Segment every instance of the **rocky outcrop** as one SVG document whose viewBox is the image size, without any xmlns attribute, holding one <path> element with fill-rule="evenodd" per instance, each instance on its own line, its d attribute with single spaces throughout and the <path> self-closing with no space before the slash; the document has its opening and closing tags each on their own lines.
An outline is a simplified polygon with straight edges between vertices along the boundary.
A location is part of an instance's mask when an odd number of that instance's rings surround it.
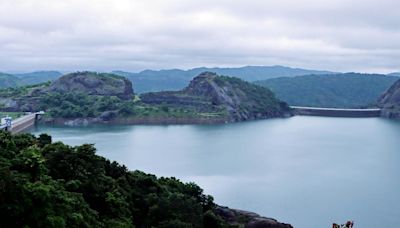
<svg viewBox="0 0 400 228">
<path fill-rule="evenodd" d="M 83 94 L 88 96 L 101 97 L 115 96 L 120 98 L 123 102 L 133 100 L 134 94 L 132 84 L 129 80 L 121 76 L 106 73 L 86 72 L 78 72 L 65 75 L 50 84 L 50 83 L 39 84 L 34 86 L 26 87 L 20 90 L 4 90 L 3 93 L 5 96 L 0 98 L 0 110 L 5 111 L 29 112 L 42 110 L 46 108 L 46 99 L 54 95 L 58 96 L 62 96 L 66 94 L 71 95 L 76 95 Z M 102 120 L 107 121 L 115 116 L 115 113 L 110 112 L 98 117 Z M 101 110 L 104 111 L 114 111 L 112 110 Z"/>
<path fill-rule="evenodd" d="M 78 72 L 65 75 L 60 78 L 52 83 L 49 87 L 42 90 L 42 92 L 57 92 L 61 93 L 76 92 L 92 95 L 116 96 L 122 99 L 129 99 L 133 98 L 134 92 L 133 93 L 132 83 L 127 79 L 123 77 L 111 74 L 102 73 L 86 72 Z"/>
<path fill-rule="evenodd" d="M 163 104 L 179 106 L 190 106 L 201 111 L 214 110 L 223 108 L 227 114 L 227 121 L 233 122 L 254 119 L 258 119 L 276 117 L 290 116 L 291 114 L 287 104 L 277 99 L 272 92 L 265 88 L 241 80 L 241 79 L 216 75 L 215 73 L 208 72 L 204 72 L 193 79 L 187 87 L 181 91 L 175 92 L 167 92 L 149 93 L 141 95 L 141 99 L 144 103 L 153 104 Z"/>
<path fill-rule="evenodd" d="M 205 72 L 194 78 L 187 87 L 180 91 L 174 91 L 142 94 L 139 99 L 132 99 L 134 95 L 131 82 L 123 77 L 110 74 L 87 72 L 79 72 L 66 75 L 51 83 L 44 84 L 29 88 L 20 92 L 9 91 L 7 99 L 0 100 L 0 104 L 4 110 L 15 111 L 37 111 L 44 110 L 51 114 L 51 122 L 55 118 L 72 125 L 91 123 L 112 123 L 116 122 L 137 123 L 181 124 L 214 123 L 224 123 L 267 118 L 290 116 L 291 112 L 287 104 L 277 99 L 271 91 L 266 88 L 249 83 L 237 78 L 219 76 L 214 73 Z"/>
<path fill-rule="evenodd" d="M 383 109 L 382 110 L 381 114 L 383 117 L 390 118 L 396 118 L 396 119 L 400 118 L 400 80 L 394 84 L 380 97 L 378 101 L 378 106 Z"/>
<path fill-rule="evenodd" d="M 274 219 L 261 216 L 253 212 L 244 211 L 244 210 L 231 209 L 227 207 L 218 206 L 214 209 L 214 213 L 219 216 L 225 221 L 232 225 L 243 226 L 246 228 L 294 228 L 289 224 L 281 223 Z"/>
</svg>

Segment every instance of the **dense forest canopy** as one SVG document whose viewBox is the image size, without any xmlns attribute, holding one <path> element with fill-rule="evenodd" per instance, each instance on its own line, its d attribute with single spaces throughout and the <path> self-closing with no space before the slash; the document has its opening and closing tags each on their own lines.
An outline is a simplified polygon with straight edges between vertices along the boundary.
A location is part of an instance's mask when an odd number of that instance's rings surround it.
<svg viewBox="0 0 400 228">
<path fill-rule="evenodd" d="M 44 134 L 37 137 L 29 134 L 13 135 L 0 131 L 0 227 L 172 227 L 224 227 L 229 226 L 213 213 L 215 205 L 211 196 L 205 195 L 200 187 L 193 183 L 183 183 L 174 178 L 161 178 L 138 171 L 130 171 L 124 166 L 106 159 L 97 155 L 94 146 L 88 144 L 72 147 L 59 142 L 53 143 L 51 137 Z"/>
</svg>

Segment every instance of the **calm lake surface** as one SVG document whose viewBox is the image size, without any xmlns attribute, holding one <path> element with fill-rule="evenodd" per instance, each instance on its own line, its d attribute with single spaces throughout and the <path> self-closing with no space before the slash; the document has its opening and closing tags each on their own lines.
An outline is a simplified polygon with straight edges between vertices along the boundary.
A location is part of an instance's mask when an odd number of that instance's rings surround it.
<svg viewBox="0 0 400 228">
<path fill-rule="evenodd" d="M 36 134 L 47 133 L 52 135 L 54 141 L 62 141 L 71 145 L 94 143 L 98 150 L 98 154 L 126 165 L 131 171 L 136 169 L 162 176 L 174 176 L 186 182 L 192 181 L 197 183 L 221 205 L 248 210 L 292 224 L 297 228 L 328 228 L 335 222 L 342 223 L 350 219 L 355 221 L 355 228 L 400 228 L 400 122 L 376 118 L 359 118 L 293 117 L 294 118 L 256 121 L 234 124 L 210 126 L 186 125 L 154 126 L 111 126 L 71 127 L 38 126 L 31 131 Z"/>
</svg>

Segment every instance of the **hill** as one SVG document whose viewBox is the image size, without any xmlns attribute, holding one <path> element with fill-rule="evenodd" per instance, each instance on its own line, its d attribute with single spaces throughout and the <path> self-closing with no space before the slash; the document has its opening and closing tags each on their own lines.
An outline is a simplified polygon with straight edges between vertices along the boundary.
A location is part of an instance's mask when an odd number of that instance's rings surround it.
<svg viewBox="0 0 400 228">
<path fill-rule="evenodd" d="M 279 78 L 256 82 L 256 84 L 267 87 L 273 91 L 279 99 L 286 101 L 291 105 L 298 106 L 324 107 L 345 108 L 352 108 L 363 107 L 375 104 L 378 97 L 398 79 L 398 77 L 373 74 L 345 73 L 347 74 L 313 75 L 301 76 L 290 78 Z"/>
<path fill-rule="evenodd" d="M 105 73 L 87 72 L 79 72 L 66 75 L 51 83 L 50 82 L 34 85 L 0 90 L 0 110 L 7 111 L 30 112 L 44 110 L 48 112 L 46 116 L 54 118 L 100 118 L 99 121 L 107 120 L 112 117 L 115 117 L 117 112 L 122 110 L 129 111 L 128 107 L 133 101 L 134 96 L 131 82 L 127 79 L 120 76 Z"/>
<path fill-rule="evenodd" d="M 212 113 L 219 110 L 224 112 L 228 115 L 226 121 L 242 121 L 252 119 L 256 119 L 276 117 L 281 117 L 290 112 L 286 103 L 282 102 L 275 98 L 274 94 L 269 90 L 242 80 L 238 78 L 223 76 L 218 76 L 217 74 L 209 72 L 203 72 L 192 80 L 187 87 L 180 91 L 174 92 L 161 92 L 142 94 L 140 97 L 144 103 L 161 105 L 162 104 L 169 105 L 173 107 L 181 107 L 183 106 L 196 112 L 208 112 Z"/>
<path fill-rule="evenodd" d="M 382 108 L 382 116 L 389 118 L 400 118 L 400 80 L 398 80 L 386 91 L 382 95 L 378 100 L 378 106 Z"/>
<path fill-rule="evenodd" d="M 34 111 L 45 110 L 48 116 L 43 119 L 56 123 L 67 124 L 98 123 L 153 124 L 182 123 L 220 123 L 242 121 L 246 120 L 287 116 L 291 114 L 287 104 L 276 99 L 273 93 L 267 89 L 236 78 L 218 76 L 213 73 L 204 73 L 195 78 L 184 90 L 167 92 L 149 93 L 134 97 L 131 82 L 127 79 L 117 75 L 91 72 L 79 72 L 66 75 L 51 83 L 45 83 L 33 86 L 6 89 L 0 90 L 0 111 Z"/>
<path fill-rule="evenodd" d="M 395 76 L 400 77 L 400 72 L 396 72 L 388 74 L 388 76 Z"/>
<path fill-rule="evenodd" d="M 155 70 L 146 70 L 138 73 L 134 73 L 119 71 L 114 71 L 113 73 L 129 78 L 135 85 L 135 90 L 139 93 L 164 91 L 177 90 L 183 89 L 193 78 L 203 72 L 213 72 L 220 75 L 235 77 L 248 81 L 253 81 L 279 77 L 290 77 L 308 74 L 327 74 L 332 72 L 302 69 L 279 66 L 245 66 L 247 67 L 233 68 L 207 68 L 203 67 L 186 70 L 175 69 L 154 71 Z"/>
<path fill-rule="evenodd" d="M 112 74 L 103 73 L 87 72 L 78 72 L 65 75 L 61 77 L 57 80 L 52 83 L 49 87 L 41 92 L 60 93 L 67 93 L 73 91 L 84 94 L 89 95 L 116 96 L 122 99 L 129 99 L 133 98 L 133 89 L 132 84 L 130 81 L 123 77 Z"/>
<path fill-rule="evenodd" d="M 273 219 L 262 217 L 254 213 L 222 207 L 215 204 L 212 196 L 205 195 L 202 189 L 194 183 L 183 183 L 175 178 L 161 178 L 138 171 L 130 171 L 124 166 L 100 156 L 96 155 L 96 147 L 88 144 L 72 147 L 59 142 L 53 143 L 51 137 L 43 134 L 38 137 L 27 134 L 12 135 L 0 131 L 0 213 L 3 217 L 0 221 L 0 227 L 123 227 L 127 228 L 140 227 L 158 227 L 199 228 L 250 227 L 291 228 L 291 225 L 280 223 Z"/>
</svg>

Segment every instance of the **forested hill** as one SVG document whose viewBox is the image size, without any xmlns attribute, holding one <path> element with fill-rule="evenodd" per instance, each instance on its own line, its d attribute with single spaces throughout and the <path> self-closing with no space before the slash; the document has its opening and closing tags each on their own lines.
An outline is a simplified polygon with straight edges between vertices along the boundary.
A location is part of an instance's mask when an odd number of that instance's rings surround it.
<svg viewBox="0 0 400 228">
<path fill-rule="evenodd" d="M 236 77 L 248 81 L 253 81 L 279 77 L 290 77 L 309 74 L 327 74 L 332 72 L 285 67 L 283 66 L 245 66 L 247 67 L 233 68 L 209 68 L 203 67 L 187 70 L 175 69 L 154 71 L 156 70 L 147 70 L 137 73 L 118 71 L 114 71 L 113 73 L 127 77 L 134 83 L 136 92 L 140 93 L 176 90 L 181 90 L 196 76 L 203 72 L 213 72 L 220 75 L 224 75 L 232 77 Z"/>
<path fill-rule="evenodd" d="M 202 189 L 194 183 L 183 183 L 174 178 L 161 178 L 138 171 L 130 171 L 124 166 L 106 159 L 95 154 L 96 150 L 93 145 L 84 145 L 72 147 L 59 142 L 52 143 L 49 135 L 41 135 L 37 137 L 28 134 L 12 135 L 0 131 L 0 227 L 55 227 L 59 228 L 68 227 L 122 227 L 126 228 L 137 227 L 184 228 L 252 227 L 291 228 L 292 226 L 280 223 L 273 219 L 264 218 L 253 213 L 245 212 L 217 206 L 213 201 L 212 197 L 204 194 Z"/>
<path fill-rule="evenodd" d="M 184 90 L 143 94 L 139 97 L 133 93 L 132 84 L 127 78 L 109 73 L 83 72 L 78 72 L 65 75 L 51 83 L 44 83 L 39 85 L 4 89 L 0 91 L 0 111 L 27 112 L 46 110 L 45 121 L 55 121 L 51 123 L 70 124 L 88 123 L 161 124 L 169 123 L 174 124 L 182 123 L 189 124 L 193 123 L 204 124 L 233 122 L 257 119 L 290 116 L 290 111 L 286 103 L 277 99 L 271 91 L 266 88 L 236 78 L 219 76 L 213 73 L 205 72 L 194 78 Z"/>
<path fill-rule="evenodd" d="M 301 76 L 290 78 L 279 78 L 255 82 L 256 84 L 264 86 L 272 90 L 278 98 L 287 102 L 291 105 L 303 106 L 324 107 L 351 108 L 362 107 L 375 104 L 377 100 L 393 83 L 399 79 L 398 77 L 373 74 L 345 73 L 347 74 L 313 75 Z"/>
<path fill-rule="evenodd" d="M 278 117 L 282 117 L 286 115 L 290 115 L 289 109 L 286 103 L 277 99 L 273 93 L 268 89 L 242 80 L 238 78 L 224 76 L 220 76 L 211 72 L 204 72 L 194 78 L 187 87 L 180 91 L 176 91 L 149 93 L 142 94 L 140 97 L 143 102 L 152 105 L 159 105 L 163 104 L 178 108 L 185 108 L 189 110 L 194 110 L 194 112 L 206 112 L 210 114 L 215 113 L 219 111 L 225 113 L 226 121 L 232 122 L 243 121 L 253 119 L 258 119 Z"/>
</svg>

